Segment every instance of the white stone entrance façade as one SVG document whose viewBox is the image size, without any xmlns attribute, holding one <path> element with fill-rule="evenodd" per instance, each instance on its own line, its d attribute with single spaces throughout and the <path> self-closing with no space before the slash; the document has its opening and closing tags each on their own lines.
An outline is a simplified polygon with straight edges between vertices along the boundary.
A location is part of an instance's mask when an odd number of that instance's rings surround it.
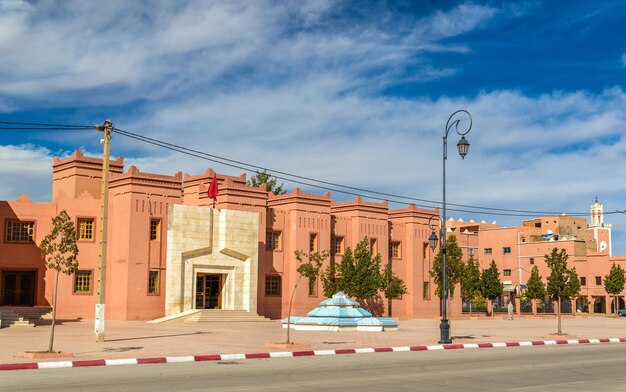
<svg viewBox="0 0 626 392">
<path fill-rule="evenodd" d="M 167 266 L 165 292 L 165 315 L 168 316 L 192 309 L 213 308 L 236 310 L 245 310 L 255 314 L 257 310 L 258 252 L 258 233 L 259 217 L 257 213 L 183 205 L 170 205 L 168 212 L 167 241 Z"/>
</svg>

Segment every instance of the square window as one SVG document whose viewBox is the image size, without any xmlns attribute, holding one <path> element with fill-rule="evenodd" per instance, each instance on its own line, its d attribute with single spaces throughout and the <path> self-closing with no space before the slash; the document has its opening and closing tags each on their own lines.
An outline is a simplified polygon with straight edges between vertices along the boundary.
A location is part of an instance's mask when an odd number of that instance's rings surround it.
<svg viewBox="0 0 626 392">
<path fill-rule="evenodd" d="M 159 271 L 149 271 L 148 292 L 150 294 L 158 294 L 159 292 Z"/>
<path fill-rule="evenodd" d="M 484 248 L 484 254 L 492 254 L 492 248 Z"/>
<path fill-rule="evenodd" d="M 580 277 L 580 282 L 581 286 L 586 286 L 586 277 Z"/>
<path fill-rule="evenodd" d="M 268 275 L 267 277 L 266 275 L 265 290 L 265 295 L 270 296 L 280 296 L 281 294 L 281 277 L 277 275 Z"/>
<path fill-rule="evenodd" d="M 468 255 L 474 255 L 475 253 L 475 249 L 473 248 L 468 248 Z"/>
<path fill-rule="evenodd" d="M 77 220 L 78 226 L 78 240 L 94 240 L 94 218 L 80 218 Z"/>
<path fill-rule="evenodd" d="M 340 236 L 334 236 L 333 239 L 332 249 L 334 254 L 343 254 L 344 252 L 344 238 Z"/>
<path fill-rule="evenodd" d="M 531 265 L 534 265 L 535 263 L 535 261 L 533 257 L 529 258 L 529 261 Z"/>
<path fill-rule="evenodd" d="M 509 269 L 504 269 L 503 271 L 503 275 L 506 276 L 511 276 L 511 270 Z"/>
<path fill-rule="evenodd" d="M 161 220 L 159 219 L 151 219 L 150 222 L 150 240 L 159 240 L 160 236 L 160 226 Z"/>
<path fill-rule="evenodd" d="M 602 286 L 602 280 L 600 276 L 596 276 L 595 279 L 596 285 L 600 286 L 601 284 Z"/>
<path fill-rule="evenodd" d="M 267 230 L 266 235 L 266 249 L 269 250 L 281 250 L 281 232 L 279 231 Z"/>
<path fill-rule="evenodd" d="M 510 254 L 511 252 L 511 247 L 503 247 L 503 254 Z"/>
<path fill-rule="evenodd" d="M 89 270 L 79 270 L 75 272 L 74 283 L 74 293 L 90 293 L 92 290 L 92 276 L 93 272 Z"/>
<path fill-rule="evenodd" d="M 311 233 L 310 236 L 310 252 L 314 252 L 317 251 L 318 247 L 317 241 L 318 235 L 315 233 Z"/>
<path fill-rule="evenodd" d="M 6 238 L 5 236 L 7 242 L 32 242 L 34 239 L 34 221 L 15 221 L 7 220 L 6 223 Z"/>
<path fill-rule="evenodd" d="M 401 243 L 399 242 L 391 241 L 389 247 L 389 257 L 395 259 L 400 259 L 401 257 Z"/>
</svg>

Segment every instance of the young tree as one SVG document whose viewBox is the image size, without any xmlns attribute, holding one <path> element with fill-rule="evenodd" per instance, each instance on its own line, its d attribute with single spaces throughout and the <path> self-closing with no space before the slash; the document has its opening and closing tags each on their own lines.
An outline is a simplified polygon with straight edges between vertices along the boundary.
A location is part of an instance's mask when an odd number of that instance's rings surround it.
<svg viewBox="0 0 626 392">
<path fill-rule="evenodd" d="M 385 266 L 384 271 L 382 277 L 382 286 L 381 288 L 383 292 L 385 297 L 388 301 L 388 314 L 390 318 L 392 315 L 392 300 L 400 297 L 408 292 L 404 281 L 395 275 L 392 269 L 392 263 L 391 258 Z"/>
<path fill-rule="evenodd" d="M 52 325 L 50 338 L 48 352 L 53 352 L 54 333 L 56 320 L 57 297 L 59 273 L 70 275 L 78 269 L 78 264 L 77 257 L 79 251 L 76 242 L 76 232 L 74 224 L 72 220 L 64 209 L 57 216 L 52 219 L 52 230 L 45 237 L 40 244 L 40 251 L 44 255 L 46 262 L 46 267 L 55 270 L 55 281 L 53 291 L 52 318 Z"/>
<path fill-rule="evenodd" d="M 262 184 L 266 184 L 266 190 L 275 194 L 276 195 L 284 194 L 288 191 L 283 188 L 284 184 L 277 185 L 277 179 L 270 175 L 265 169 L 262 171 L 256 171 L 255 175 L 250 178 L 247 182 L 248 186 L 260 187 Z"/>
<path fill-rule="evenodd" d="M 604 277 L 604 283 L 605 291 L 609 294 L 613 295 L 614 299 L 614 307 L 615 317 L 619 316 L 618 315 L 618 299 L 617 295 L 623 291 L 625 283 L 625 272 L 623 268 L 614 262 L 610 270 L 609 274 Z"/>
<path fill-rule="evenodd" d="M 446 245 L 446 290 L 449 297 L 453 297 L 456 285 L 460 280 L 463 270 L 462 251 L 458 245 L 455 236 L 451 235 L 447 240 Z M 433 261 L 433 266 L 430 272 L 437 286 L 435 294 L 441 298 L 443 297 L 443 264 L 441 248 Z"/>
<path fill-rule="evenodd" d="M 568 256 L 565 249 L 558 250 L 557 248 L 553 248 L 550 254 L 544 256 L 546 261 L 547 266 L 551 269 L 551 273 L 547 280 L 547 293 L 553 301 L 558 302 L 557 311 L 558 327 L 557 334 L 561 336 L 561 300 L 570 300 L 579 294 L 580 290 L 580 281 L 575 269 L 567 269 L 567 262 Z"/>
<path fill-rule="evenodd" d="M 292 302 L 297 288 L 300 281 L 303 277 L 310 279 L 316 279 L 320 272 L 323 262 L 329 255 L 329 251 L 306 253 L 300 250 L 294 251 L 296 259 L 299 263 L 299 265 L 297 269 L 298 277 L 291 294 L 288 311 L 287 326 L 287 344 L 290 344 L 290 328 Z"/>
<path fill-rule="evenodd" d="M 366 236 L 362 241 L 359 242 L 353 252 L 348 248 L 338 266 L 339 284 L 339 289 L 349 296 L 353 297 L 361 302 L 376 296 L 382 286 L 381 265 L 381 261 L 380 254 L 373 256 L 369 249 L 369 240 Z"/>
<path fill-rule="evenodd" d="M 500 280 L 500 274 L 494 259 L 492 261 L 488 269 L 484 270 L 481 277 L 481 287 L 482 295 L 486 298 L 492 301 L 492 317 L 494 316 L 493 307 L 493 300 L 497 298 L 502 294 L 503 290 L 503 284 Z"/>
<path fill-rule="evenodd" d="M 527 289 L 525 294 L 528 299 L 535 300 L 545 300 L 546 292 L 544 284 L 542 281 L 542 278 L 539 274 L 538 267 L 535 265 L 532 270 L 529 278 L 527 282 Z"/>
<path fill-rule="evenodd" d="M 468 262 L 464 267 L 460 282 L 461 284 L 461 298 L 464 300 L 475 301 L 481 294 L 481 276 L 479 263 L 473 259 L 473 255 L 470 255 Z M 471 302 L 470 303 L 470 316 L 472 311 Z"/>
<path fill-rule="evenodd" d="M 446 289 L 448 302 L 454 295 L 455 287 L 460 281 L 463 272 L 462 251 L 458 245 L 454 235 L 450 235 L 446 242 Z M 443 298 L 443 266 L 442 253 L 440 249 L 433 262 L 432 270 L 430 272 L 437 287 L 435 293 L 439 298 Z"/>
</svg>

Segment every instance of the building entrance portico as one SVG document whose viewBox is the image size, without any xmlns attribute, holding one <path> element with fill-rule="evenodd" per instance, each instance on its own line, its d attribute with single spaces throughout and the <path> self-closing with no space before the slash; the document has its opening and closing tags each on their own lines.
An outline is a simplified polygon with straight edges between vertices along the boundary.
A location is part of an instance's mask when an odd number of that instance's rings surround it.
<svg viewBox="0 0 626 392">
<path fill-rule="evenodd" d="M 165 314 L 171 315 L 195 309 L 243 310 L 255 314 L 257 309 L 258 253 L 258 214 L 241 211 L 219 210 L 210 208 L 180 205 L 170 205 L 168 215 L 167 270 L 166 283 Z"/>
</svg>

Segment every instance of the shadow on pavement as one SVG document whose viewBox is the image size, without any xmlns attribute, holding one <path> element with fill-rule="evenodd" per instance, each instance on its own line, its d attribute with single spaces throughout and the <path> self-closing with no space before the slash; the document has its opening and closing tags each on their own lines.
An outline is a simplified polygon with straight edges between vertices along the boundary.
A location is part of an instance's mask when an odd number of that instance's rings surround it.
<svg viewBox="0 0 626 392">
<path fill-rule="evenodd" d="M 179 334 L 163 335 L 152 336 L 136 337 L 129 338 L 109 339 L 105 339 L 105 342 L 128 341 L 131 340 L 140 340 L 149 339 L 162 338 L 173 337 L 186 336 L 195 335 L 208 334 L 211 332 L 207 332 L 197 331 L 198 332 L 190 333 Z"/>
</svg>

